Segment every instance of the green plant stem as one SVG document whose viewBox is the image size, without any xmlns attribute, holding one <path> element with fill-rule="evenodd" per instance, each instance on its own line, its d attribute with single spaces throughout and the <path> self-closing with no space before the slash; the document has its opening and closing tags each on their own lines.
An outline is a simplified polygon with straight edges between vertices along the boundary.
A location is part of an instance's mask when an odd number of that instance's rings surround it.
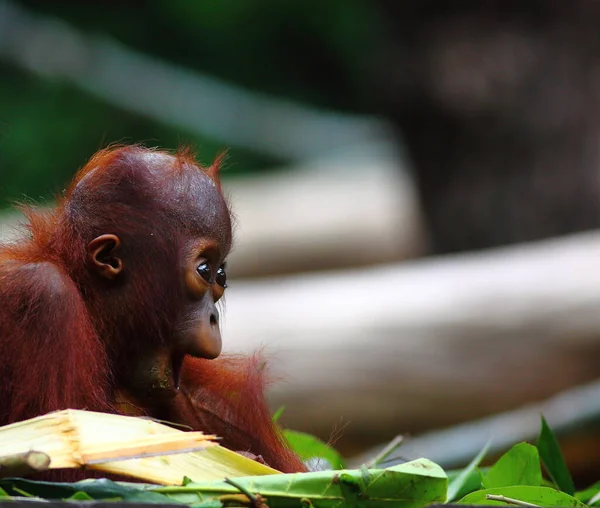
<svg viewBox="0 0 600 508">
<path fill-rule="evenodd" d="M 497 495 L 487 494 L 485 499 L 496 501 L 504 502 L 508 504 L 527 507 L 532 507 L 539 508 L 539 505 L 534 504 L 501 495 Z"/>
<path fill-rule="evenodd" d="M 384 449 L 371 460 L 365 464 L 366 469 L 373 468 L 383 461 L 403 443 L 404 437 L 403 435 L 398 435 L 392 439 Z"/>
</svg>

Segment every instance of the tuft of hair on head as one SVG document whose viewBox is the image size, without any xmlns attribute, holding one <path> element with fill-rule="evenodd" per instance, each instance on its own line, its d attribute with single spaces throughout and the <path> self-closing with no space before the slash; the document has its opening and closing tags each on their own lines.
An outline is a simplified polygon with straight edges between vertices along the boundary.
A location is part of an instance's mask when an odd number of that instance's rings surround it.
<svg viewBox="0 0 600 508">
<path fill-rule="evenodd" d="M 191 165 L 198 167 L 212 180 L 220 191 L 222 191 L 220 173 L 222 166 L 228 155 L 227 150 L 221 151 L 215 158 L 211 165 L 207 167 L 199 163 L 196 151 L 192 146 L 188 145 L 180 146 L 175 154 L 176 160 L 176 165 L 178 170 L 183 169 L 184 166 Z"/>
<path fill-rule="evenodd" d="M 140 148 L 139 144 L 128 145 L 117 143 L 113 143 L 97 151 L 75 174 L 68 187 L 63 190 L 62 194 L 57 195 L 56 199 L 59 204 L 63 202 L 70 197 L 77 186 L 85 177 L 94 171 L 99 167 L 107 166 L 114 162 L 123 152 L 133 149 Z"/>
<path fill-rule="evenodd" d="M 220 176 L 223 165 L 228 156 L 227 150 L 223 150 L 219 153 L 218 153 L 213 162 L 207 169 L 207 173 L 216 184 L 220 191 L 222 190 Z"/>
</svg>

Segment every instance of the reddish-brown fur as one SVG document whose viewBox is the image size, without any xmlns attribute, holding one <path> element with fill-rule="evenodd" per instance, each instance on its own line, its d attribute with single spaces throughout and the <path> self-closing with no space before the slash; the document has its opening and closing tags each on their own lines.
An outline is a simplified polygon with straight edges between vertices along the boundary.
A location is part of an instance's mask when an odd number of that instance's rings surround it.
<svg viewBox="0 0 600 508">
<path fill-rule="evenodd" d="M 303 464 L 286 446 L 273 422 L 264 396 L 265 368 L 259 357 L 206 360 L 186 357 L 182 371 L 180 391 L 165 414 L 153 415 L 152 408 L 130 407 L 119 403 L 118 372 L 138 354 L 168 335 L 171 322 L 178 311 L 179 299 L 170 264 L 174 264 L 179 237 L 192 234 L 174 223 L 183 219 L 166 216 L 160 207 L 167 194 L 159 195 L 148 169 L 143 166 L 143 156 L 149 153 L 164 154 L 136 146 L 112 148 L 100 151 L 78 173 L 53 210 L 24 209 L 29 221 L 27 238 L 0 248 L 0 401 L 0 425 L 67 408 L 146 414 L 221 436 L 226 447 L 259 455 L 272 467 L 288 472 L 305 470 Z M 94 221 L 99 211 L 131 245 L 152 231 L 162 231 L 164 235 L 154 235 L 151 250 L 136 254 L 138 264 L 146 269 L 148 276 L 132 275 L 127 282 L 130 288 L 126 294 L 104 286 L 87 273 L 83 236 L 96 227 Z M 197 171 L 197 164 L 189 151 L 176 154 L 176 163 L 161 172 L 163 192 L 186 187 L 190 171 Z M 148 198 L 146 208 L 132 208 L 130 195 L 114 195 L 116 187 L 130 179 L 137 199 Z M 218 184 L 218 163 L 203 170 Z M 84 179 L 86 196 L 76 195 Z M 108 291 L 114 292 L 114 297 L 107 297 Z M 107 211 L 105 202 L 113 203 Z M 149 209 L 147 215 L 138 210 Z"/>
</svg>

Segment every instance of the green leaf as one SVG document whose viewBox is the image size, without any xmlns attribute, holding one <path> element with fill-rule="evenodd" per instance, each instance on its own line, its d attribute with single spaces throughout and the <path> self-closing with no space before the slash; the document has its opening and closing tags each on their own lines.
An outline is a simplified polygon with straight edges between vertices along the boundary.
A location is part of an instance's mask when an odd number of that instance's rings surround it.
<svg viewBox="0 0 600 508">
<path fill-rule="evenodd" d="M 304 462 L 311 461 L 315 459 L 325 459 L 332 469 L 337 470 L 344 469 L 345 467 L 342 456 L 329 446 L 317 438 L 309 434 L 301 432 L 289 430 L 284 430 L 284 435 L 291 447 Z"/>
<path fill-rule="evenodd" d="M 559 489 L 568 494 L 573 495 L 575 491 L 573 481 L 567 467 L 558 442 L 552 430 L 551 430 L 543 416 L 541 417 L 541 430 L 537 442 L 537 446 L 541 460 L 549 475 L 552 480 Z"/>
<path fill-rule="evenodd" d="M 475 458 L 470 462 L 468 466 L 461 471 L 452 481 L 449 485 L 448 489 L 446 503 L 451 502 L 457 499 L 465 492 L 468 482 L 472 482 L 472 476 L 475 471 L 479 475 L 476 470 L 488 451 L 489 445 L 489 441 Z"/>
<path fill-rule="evenodd" d="M 588 505 L 591 506 L 598 506 L 600 503 L 600 492 L 598 493 L 597 493 L 589 500 Z"/>
<path fill-rule="evenodd" d="M 581 491 L 576 492 L 574 496 L 575 497 L 582 502 L 589 504 L 592 499 L 596 496 L 600 494 L 600 480 Z"/>
<path fill-rule="evenodd" d="M 272 421 L 275 423 L 278 421 L 283 414 L 285 410 L 285 406 L 280 406 L 276 411 L 272 417 Z"/>
<path fill-rule="evenodd" d="M 587 506 L 575 498 L 563 492 L 547 487 L 523 486 L 515 486 L 509 487 L 495 488 L 477 491 L 470 494 L 461 499 L 457 504 L 472 504 L 494 506 L 507 506 L 507 503 L 487 499 L 485 495 L 500 495 L 517 500 L 542 506 L 548 506 L 558 507 L 562 506 L 573 507 L 580 507 L 584 508 Z"/>
<path fill-rule="evenodd" d="M 67 498 L 67 500 L 72 501 L 94 501 L 94 498 L 89 495 L 89 494 L 85 492 L 80 491 Z"/>
<path fill-rule="evenodd" d="M 224 507 L 224 503 L 218 499 L 217 500 L 216 498 L 209 501 L 196 504 L 193 505 L 193 508 L 222 508 Z"/>
<path fill-rule="evenodd" d="M 542 476 L 539 453 L 536 447 L 527 443 L 521 443 L 514 446 L 497 461 L 482 478 L 483 487 L 487 489 L 492 488 L 521 485 L 540 486 L 542 480 Z"/>
<path fill-rule="evenodd" d="M 482 489 L 481 478 L 481 474 L 480 469 L 476 468 L 470 470 L 468 474 L 462 483 L 462 486 L 454 496 L 454 499 L 459 499 L 474 491 Z M 454 470 L 446 471 L 449 483 L 451 486 L 454 481 L 463 471 L 462 469 L 458 470 Z"/>
<path fill-rule="evenodd" d="M 137 486 L 129 485 L 123 482 L 118 483 L 105 479 L 91 481 L 87 480 L 74 483 L 57 483 L 28 480 L 18 478 L 14 479 L 0 479 L 0 486 L 8 494 L 14 496 L 22 495 L 21 493 L 26 491 L 29 495 L 49 499 L 64 499 L 74 496 L 87 495 L 94 500 L 120 500 L 144 503 L 168 503 L 168 499 L 156 493 L 142 490 Z"/>
<path fill-rule="evenodd" d="M 235 483 L 242 489 L 251 493 L 259 493 L 270 508 L 289 508 L 303 505 L 318 508 L 334 508 L 345 506 L 356 508 L 420 508 L 436 502 L 441 502 L 446 498 L 447 478 L 443 470 L 437 465 L 425 459 L 413 461 L 386 469 L 327 471 L 280 475 L 271 475 L 236 478 Z M 194 483 L 184 487 L 160 487 L 150 488 L 152 492 L 168 496 L 172 501 L 189 504 L 205 503 L 225 495 L 240 494 L 240 490 L 227 482 Z"/>
<path fill-rule="evenodd" d="M 285 406 L 279 406 L 279 408 L 275 412 L 273 415 L 273 423 L 277 423 L 285 411 Z"/>
</svg>

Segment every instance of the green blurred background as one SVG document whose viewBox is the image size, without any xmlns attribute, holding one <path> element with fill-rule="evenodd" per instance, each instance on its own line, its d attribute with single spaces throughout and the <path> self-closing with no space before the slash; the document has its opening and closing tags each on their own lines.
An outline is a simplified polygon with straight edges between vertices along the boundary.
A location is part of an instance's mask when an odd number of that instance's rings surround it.
<svg viewBox="0 0 600 508">
<path fill-rule="evenodd" d="M 264 92 L 304 104 L 353 112 L 368 112 L 373 106 L 370 94 L 364 84 L 365 70 L 376 50 L 377 32 L 377 15 L 372 3 L 362 0 L 333 0 L 321 2 L 262 0 L 250 1 L 190 1 L 186 0 L 138 2 L 47 2 L 34 0 L 18 2 L 32 13 L 42 13 L 65 21 L 88 37 L 109 36 L 127 47 L 183 67 L 212 75 L 251 90 Z M 226 146 L 230 151 L 229 164 L 225 177 L 243 172 L 260 172 L 280 167 L 287 161 L 280 157 L 235 145 L 151 119 L 146 116 L 112 105 L 59 76 L 40 77 L 0 58 L 0 198 L 2 203 L 25 195 L 36 198 L 57 190 L 92 153 L 109 142 L 137 142 L 171 148 L 183 143 L 190 143 L 198 147 L 201 159 L 208 162 Z"/>
</svg>

